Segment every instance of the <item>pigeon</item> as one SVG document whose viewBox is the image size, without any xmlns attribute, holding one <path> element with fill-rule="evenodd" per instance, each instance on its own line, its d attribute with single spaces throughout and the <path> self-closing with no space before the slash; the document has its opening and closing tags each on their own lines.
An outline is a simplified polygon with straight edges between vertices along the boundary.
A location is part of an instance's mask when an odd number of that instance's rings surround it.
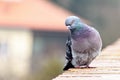
<svg viewBox="0 0 120 80">
<path fill-rule="evenodd" d="M 90 66 L 89 66 L 92 61 L 98 56 L 101 51 L 102 46 L 102 42 L 99 32 L 94 28 L 88 25 L 83 22 L 82 22 L 80 18 L 76 16 L 70 16 L 66 18 L 65 23 L 65 24 L 69 30 L 69 34 L 70 33 L 67 41 L 66 42 L 66 60 L 67 60 L 66 64 L 63 69 L 64 70 L 68 70 L 70 68 L 82 68 L 82 67 L 86 68 L 90 68 Z"/>
</svg>

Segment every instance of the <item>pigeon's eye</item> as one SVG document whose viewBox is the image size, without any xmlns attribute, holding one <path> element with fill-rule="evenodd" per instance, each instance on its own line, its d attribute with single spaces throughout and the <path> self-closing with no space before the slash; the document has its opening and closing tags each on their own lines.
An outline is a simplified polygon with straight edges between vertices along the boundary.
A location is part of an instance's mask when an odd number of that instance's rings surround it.
<svg viewBox="0 0 120 80">
<path fill-rule="evenodd" d="M 71 26 L 71 24 L 67 24 L 67 26 Z"/>
<path fill-rule="evenodd" d="M 70 26 L 72 24 L 66 24 L 66 26 Z"/>
</svg>

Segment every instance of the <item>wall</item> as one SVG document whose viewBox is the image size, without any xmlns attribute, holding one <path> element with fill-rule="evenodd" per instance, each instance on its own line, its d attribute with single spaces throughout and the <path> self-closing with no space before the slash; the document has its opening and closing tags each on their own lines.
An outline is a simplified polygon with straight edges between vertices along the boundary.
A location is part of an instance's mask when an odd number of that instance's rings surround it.
<svg viewBox="0 0 120 80">
<path fill-rule="evenodd" d="M 30 63 L 30 59 L 32 51 L 32 33 L 30 31 L 26 30 L 9 29 L 8 29 L 0 29 L 0 76 L 4 78 L 4 77 L 8 77 L 12 78 L 17 77 L 21 77 L 25 76 L 29 73 L 30 69 L 29 71 Z"/>
</svg>

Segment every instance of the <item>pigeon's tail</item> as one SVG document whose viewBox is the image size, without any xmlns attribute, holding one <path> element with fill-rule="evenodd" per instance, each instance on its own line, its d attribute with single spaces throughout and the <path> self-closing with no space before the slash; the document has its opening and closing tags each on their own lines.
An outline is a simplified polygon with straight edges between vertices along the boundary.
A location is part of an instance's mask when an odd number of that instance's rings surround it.
<svg viewBox="0 0 120 80">
<path fill-rule="evenodd" d="M 68 61 L 66 65 L 64 66 L 63 71 L 68 70 L 70 68 L 74 68 L 74 67 L 71 62 L 72 61 Z"/>
</svg>

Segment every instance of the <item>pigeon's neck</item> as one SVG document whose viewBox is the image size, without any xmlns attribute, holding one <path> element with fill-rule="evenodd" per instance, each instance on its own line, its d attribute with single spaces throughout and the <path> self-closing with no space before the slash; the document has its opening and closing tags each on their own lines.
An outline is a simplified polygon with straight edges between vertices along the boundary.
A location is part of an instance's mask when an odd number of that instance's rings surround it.
<svg viewBox="0 0 120 80">
<path fill-rule="evenodd" d="M 76 27 L 70 30 L 71 32 L 71 34 L 76 34 L 78 32 L 83 30 L 84 28 L 84 24 L 82 23 L 77 23 L 74 25 L 72 25 Z"/>
<path fill-rule="evenodd" d="M 79 31 L 84 28 L 84 25 L 81 23 L 77 23 L 72 26 L 75 26 L 75 28 L 74 28 L 70 30 L 72 32 L 70 33 L 74 33 L 78 31 Z M 77 25 L 78 26 L 76 26 L 76 25 Z"/>
<path fill-rule="evenodd" d="M 89 36 L 89 28 L 86 24 L 82 24 L 82 25 L 79 26 L 81 27 L 78 27 L 75 29 L 71 31 L 71 37 L 74 39 L 81 38 L 79 37 L 84 38 L 85 38 Z"/>
</svg>

